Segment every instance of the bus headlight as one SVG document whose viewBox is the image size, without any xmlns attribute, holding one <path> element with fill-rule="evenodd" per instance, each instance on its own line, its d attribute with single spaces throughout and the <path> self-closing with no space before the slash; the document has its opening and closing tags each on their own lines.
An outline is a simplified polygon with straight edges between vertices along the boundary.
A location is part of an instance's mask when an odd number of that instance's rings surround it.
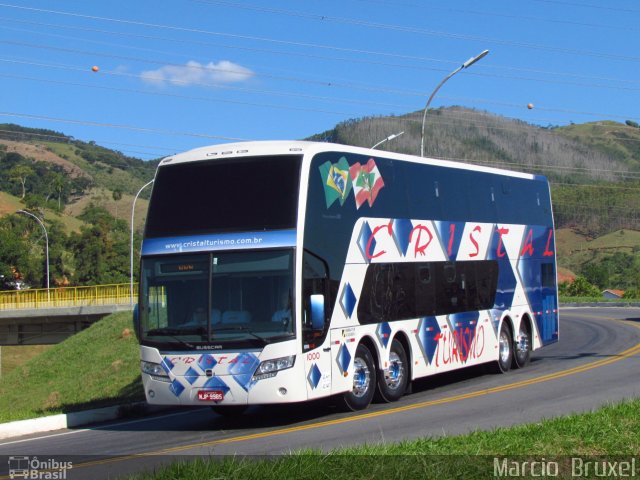
<svg viewBox="0 0 640 480">
<path fill-rule="evenodd" d="M 293 367 L 295 362 L 295 355 L 278 358 L 264 361 L 260 363 L 253 376 L 254 380 L 257 380 L 274 377 L 278 371 L 284 370 Z"/>
<path fill-rule="evenodd" d="M 147 374 L 151 376 L 155 380 L 166 382 L 170 383 L 170 378 L 160 364 L 145 361 L 141 361 L 141 368 L 142 372 Z"/>
</svg>

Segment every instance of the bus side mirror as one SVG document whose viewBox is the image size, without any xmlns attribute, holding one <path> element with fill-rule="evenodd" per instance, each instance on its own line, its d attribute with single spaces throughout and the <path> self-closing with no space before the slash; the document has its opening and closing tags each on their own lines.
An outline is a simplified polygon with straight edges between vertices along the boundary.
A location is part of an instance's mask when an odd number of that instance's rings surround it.
<svg viewBox="0 0 640 480">
<path fill-rule="evenodd" d="M 325 325 L 325 302 L 324 295 L 320 294 L 313 294 L 310 296 L 311 316 L 311 325 L 313 330 L 323 330 Z"/>
</svg>

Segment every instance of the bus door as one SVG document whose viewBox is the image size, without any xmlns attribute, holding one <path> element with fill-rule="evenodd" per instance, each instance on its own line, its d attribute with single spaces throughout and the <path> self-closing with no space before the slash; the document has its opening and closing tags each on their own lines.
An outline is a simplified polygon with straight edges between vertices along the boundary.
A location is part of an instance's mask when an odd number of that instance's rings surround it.
<svg viewBox="0 0 640 480">
<path fill-rule="evenodd" d="M 302 322 L 303 336 L 303 353 L 308 399 L 324 397 L 331 393 L 331 347 L 328 329 L 330 324 L 328 268 L 325 262 L 320 258 L 305 250 L 303 261 L 303 298 L 304 310 Z"/>
</svg>

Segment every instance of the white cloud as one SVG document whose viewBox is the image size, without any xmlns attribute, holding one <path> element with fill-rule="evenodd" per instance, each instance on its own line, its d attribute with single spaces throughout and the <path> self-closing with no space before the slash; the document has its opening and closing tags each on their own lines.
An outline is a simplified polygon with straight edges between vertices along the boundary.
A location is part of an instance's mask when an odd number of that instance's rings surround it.
<svg viewBox="0 0 640 480">
<path fill-rule="evenodd" d="M 214 86 L 218 84 L 238 83 L 246 81 L 254 76 L 254 72 L 247 68 L 226 60 L 223 60 L 217 63 L 210 62 L 204 65 L 196 61 L 190 61 L 184 65 L 168 65 L 155 70 L 145 71 L 140 74 L 143 81 L 161 86 L 168 84 L 180 86 L 202 85 L 207 86 Z"/>
</svg>

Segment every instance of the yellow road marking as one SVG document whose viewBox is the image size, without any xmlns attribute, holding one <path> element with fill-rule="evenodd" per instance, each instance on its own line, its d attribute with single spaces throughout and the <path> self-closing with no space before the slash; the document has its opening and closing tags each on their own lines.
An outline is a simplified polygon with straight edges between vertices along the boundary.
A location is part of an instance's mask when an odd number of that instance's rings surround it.
<svg viewBox="0 0 640 480">
<path fill-rule="evenodd" d="M 581 373 L 614 363 L 640 353 L 640 343 L 617 354 L 612 355 L 607 358 L 562 371 L 505 385 L 429 401 L 419 402 L 414 404 L 361 414 L 353 416 L 275 430 L 185 445 L 158 450 L 150 452 L 140 453 L 81 463 L 72 465 L 74 469 L 83 467 L 96 466 L 149 456 L 169 454 L 196 448 L 213 447 L 211 446 L 247 441 L 298 432 L 313 429 L 354 422 L 417 409 L 440 405 L 507 391 L 545 382 Z M 639 324 L 632 324 L 639 329 Z M 10 478 L 5 476 L 0 479 Z"/>
</svg>

